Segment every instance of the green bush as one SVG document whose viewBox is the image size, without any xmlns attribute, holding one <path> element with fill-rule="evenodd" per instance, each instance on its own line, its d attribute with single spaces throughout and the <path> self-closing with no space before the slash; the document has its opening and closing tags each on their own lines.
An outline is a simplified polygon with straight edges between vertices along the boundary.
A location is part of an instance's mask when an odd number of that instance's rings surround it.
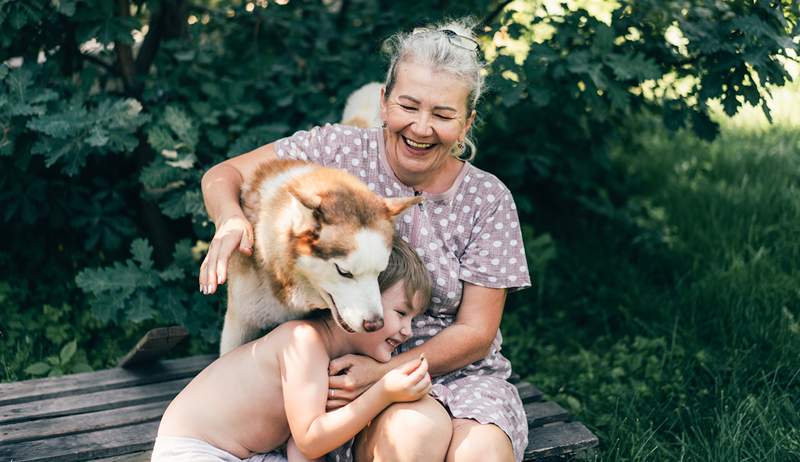
<svg viewBox="0 0 800 462">
<path fill-rule="evenodd" d="M 501 2 L 472 0 L 446 9 L 449 16 L 471 13 L 483 21 L 480 30 L 490 87 L 481 107 L 479 164 L 501 177 L 515 193 L 536 288 L 513 296 L 504 320 L 505 348 L 519 370 L 572 409 L 601 435 L 608 458 L 663 459 L 737 456 L 764 450 L 768 459 L 797 454 L 797 347 L 798 326 L 796 162 L 787 153 L 798 146 L 792 131 L 737 138 L 730 133 L 711 146 L 683 131 L 666 136 L 659 127 L 689 130 L 707 140 L 719 134 L 711 102 L 718 99 L 725 114 L 735 114 L 745 102 L 762 107 L 767 90 L 783 84 L 789 75 L 783 64 L 797 53 L 798 5 L 794 2 L 744 1 Z M 110 367 L 143 332 L 156 325 L 184 323 L 193 335 L 178 355 L 213 350 L 222 318 L 222 297 L 204 297 L 197 292 L 197 272 L 204 247 L 214 231 L 202 207 L 198 180 L 209 166 L 301 128 L 336 120 L 351 90 L 384 74 L 379 42 L 394 31 L 442 17 L 439 2 L 310 2 L 123 0 L 0 1 L 0 197 L 3 246 L 0 251 L 0 381 Z"/>
</svg>

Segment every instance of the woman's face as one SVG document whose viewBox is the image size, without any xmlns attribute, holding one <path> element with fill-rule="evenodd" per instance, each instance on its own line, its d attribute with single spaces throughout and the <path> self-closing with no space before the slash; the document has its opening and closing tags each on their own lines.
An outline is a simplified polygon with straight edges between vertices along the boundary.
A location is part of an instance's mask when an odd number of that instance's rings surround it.
<svg viewBox="0 0 800 462">
<path fill-rule="evenodd" d="M 404 61 L 397 68 L 395 85 L 388 97 L 381 92 L 381 115 L 386 124 L 386 151 L 390 164 L 400 179 L 436 172 L 443 167 L 456 142 L 463 141 L 474 119 L 474 113 L 466 114 L 469 89 L 465 83 L 448 73 L 435 71 L 426 66 Z"/>
</svg>

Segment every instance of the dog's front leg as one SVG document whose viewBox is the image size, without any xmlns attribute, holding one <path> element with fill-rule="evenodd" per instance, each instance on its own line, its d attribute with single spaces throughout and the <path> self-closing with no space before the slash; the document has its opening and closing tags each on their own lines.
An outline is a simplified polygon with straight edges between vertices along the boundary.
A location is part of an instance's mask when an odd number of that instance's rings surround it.
<svg viewBox="0 0 800 462">
<path fill-rule="evenodd" d="M 226 313 L 220 340 L 220 356 L 257 337 L 261 330 L 260 326 L 256 326 L 236 314 L 235 310 L 229 308 Z"/>
</svg>

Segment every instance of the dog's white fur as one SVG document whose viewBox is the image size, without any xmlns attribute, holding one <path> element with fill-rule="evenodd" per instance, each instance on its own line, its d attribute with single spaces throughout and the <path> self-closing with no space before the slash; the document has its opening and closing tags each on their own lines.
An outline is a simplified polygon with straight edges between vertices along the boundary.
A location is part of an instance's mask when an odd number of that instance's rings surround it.
<svg viewBox="0 0 800 462">
<path fill-rule="evenodd" d="M 379 127 L 383 124 L 380 115 L 380 94 L 383 84 L 378 82 L 372 82 L 364 85 L 355 91 L 348 97 L 343 114 L 341 123 L 347 125 L 355 126 L 363 128 Z"/>
<path fill-rule="evenodd" d="M 378 274 L 387 266 L 393 232 L 392 219 L 408 207 L 419 202 L 418 198 L 383 199 L 371 192 L 362 182 L 345 172 L 299 161 L 280 160 L 267 162 L 258 169 L 252 181 L 244 185 L 242 192 L 243 208 L 255 231 L 254 255 L 250 258 L 237 253 L 232 257 L 229 267 L 228 305 L 220 345 L 221 355 L 254 338 L 266 327 L 300 317 L 317 308 L 330 308 L 337 323 L 346 330 L 361 332 L 381 328 L 383 312 L 377 280 Z"/>
</svg>

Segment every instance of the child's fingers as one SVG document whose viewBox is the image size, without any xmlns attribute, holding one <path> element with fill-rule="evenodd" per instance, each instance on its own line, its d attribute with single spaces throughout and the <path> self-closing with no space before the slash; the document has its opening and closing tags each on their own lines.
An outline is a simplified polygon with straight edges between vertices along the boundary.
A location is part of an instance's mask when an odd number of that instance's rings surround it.
<svg viewBox="0 0 800 462">
<path fill-rule="evenodd" d="M 411 390 L 410 390 L 413 395 L 419 398 L 423 396 L 429 392 L 432 385 L 430 376 L 427 373 L 423 378 L 423 379 L 418 382 L 412 386 Z"/>
<path fill-rule="evenodd" d="M 404 374 L 407 375 L 411 374 L 415 370 L 417 369 L 424 360 L 424 357 L 421 357 L 410 361 L 398 367 L 397 369 Z"/>
<path fill-rule="evenodd" d="M 419 366 L 412 372 L 408 375 L 408 379 L 409 383 L 416 383 L 420 381 L 424 376 L 428 374 L 428 363 L 426 359 L 422 358 Z"/>
</svg>

